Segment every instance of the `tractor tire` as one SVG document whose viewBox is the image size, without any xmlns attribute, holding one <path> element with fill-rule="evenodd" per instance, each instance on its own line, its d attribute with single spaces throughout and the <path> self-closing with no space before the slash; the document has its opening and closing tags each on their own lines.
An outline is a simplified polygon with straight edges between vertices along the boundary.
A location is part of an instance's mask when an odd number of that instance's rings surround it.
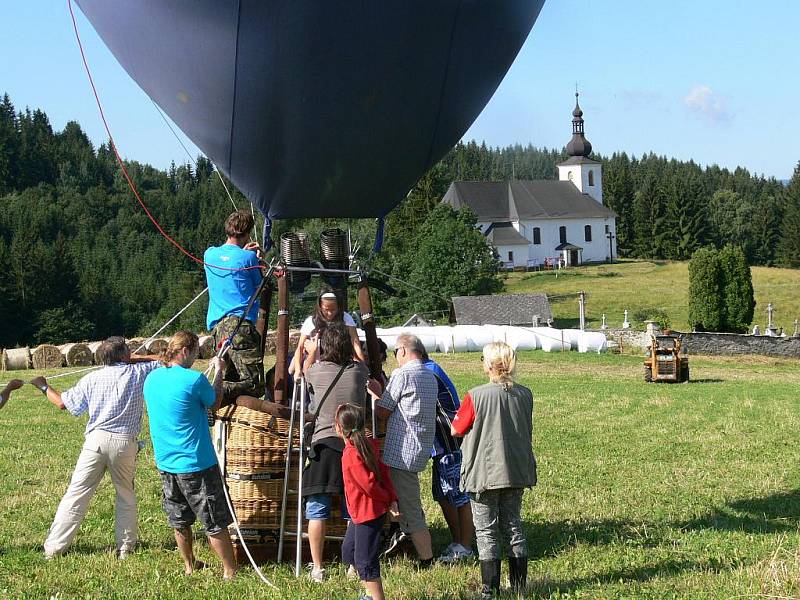
<svg viewBox="0 0 800 600">
<path fill-rule="evenodd" d="M 690 371 L 688 365 L 685 365 L 681 370 L 681 382 L 689 382 L 690 378 Z"/>
<path fill-rule="evenodd" d="M 652 372 L 652 368 L 649 366 L 645 366 L 644 369 L 644 378 L 645 382 L 650 383 L 653 381 Z"/>
</svg>

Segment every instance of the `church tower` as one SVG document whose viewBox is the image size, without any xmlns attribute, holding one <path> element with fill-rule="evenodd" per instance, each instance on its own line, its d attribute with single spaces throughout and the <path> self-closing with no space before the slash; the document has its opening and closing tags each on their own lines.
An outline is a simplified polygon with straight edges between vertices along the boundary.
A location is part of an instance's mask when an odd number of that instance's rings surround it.
<svg viewBox="0 0 800 600">
<path fill-rule="evenodd" d="M 603 203 L 602 192 L 602 163 L 589 158 L 592 151 L 592 144 L 585 138 L 583 114 L 578 102 L 579 92 L 575 91 L 576 103 L 573 113 L 573 130 L 572 137 L 566 148 L 569 158 L 565 161 L 558 164 L 559 176 L 559 181 L 571 181 L 579 191 L 588 195 L 601 204 Z"/>
</svg>

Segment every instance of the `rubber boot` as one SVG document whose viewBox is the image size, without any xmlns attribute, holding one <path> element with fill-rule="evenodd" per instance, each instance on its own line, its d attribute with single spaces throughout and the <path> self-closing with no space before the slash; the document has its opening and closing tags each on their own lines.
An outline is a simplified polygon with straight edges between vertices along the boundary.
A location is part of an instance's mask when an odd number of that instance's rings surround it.
<svg viewBox="0 0 800 600">
<path fill-rule="evenodd" d="M 486 599 L 491 599 L 495 595 L 499 595 L 500 589 L 501 560 L 485 560 L 480 561 L 481 569 L 482 586 L 481 591 L 481 598 Z"/>
<path fill-rule="evenodd" d="M 509 569 L 509 577 L 512 591 L 518 594 L 523 591 L 527 583 L 528 557 L 508 557 Z"/>
</svg>

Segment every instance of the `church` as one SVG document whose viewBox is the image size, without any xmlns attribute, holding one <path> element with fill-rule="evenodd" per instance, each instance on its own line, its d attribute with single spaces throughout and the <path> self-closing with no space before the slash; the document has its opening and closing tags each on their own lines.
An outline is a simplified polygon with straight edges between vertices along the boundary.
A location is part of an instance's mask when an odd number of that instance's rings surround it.
<svg viewBox="0 0 800 600">
<path fill-rule="evenodd" d="M 442 201 L 456 209 L 467 205 L 476 216 L 480 230 L 496 251 L 504 268 L 553 268 L 565 266 L 577 266 L 584 263 L 612 261 L 616 254 L 616 214 L 603 204 L 602 163 L 591 158 L 592 146 L 585 136 L 583 115 L 576 92 L 572 137 L 566 148 L 569 158 L 558 164 L 558 180 L 487 182 L 456 181 L 451 184 Z"/>
</svg>

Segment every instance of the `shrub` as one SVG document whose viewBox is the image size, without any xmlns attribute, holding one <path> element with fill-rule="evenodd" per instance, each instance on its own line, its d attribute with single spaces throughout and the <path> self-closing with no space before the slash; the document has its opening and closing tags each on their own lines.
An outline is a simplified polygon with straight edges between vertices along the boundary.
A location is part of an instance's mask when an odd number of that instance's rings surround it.
<svg viewBox="0 0 800 600">
<path fill-rule="evenodd" d="M 694 253 L 689 264 L 689 322 L 691 327 L 698 331 L 721 331 L 723 324 L 722 277 L 719 258 L 717 251 L 711 248 L 701 248 Z"/>
<path fill-rule="evenodd" d="M 728 244 L 718 253 L 722 276 L 722 291 L 724 299 L 724 331 L 743 333 L 747 332 L 754 315 L 755 304 L 751 273 L 742 249 Z"/>
<path fill-rule="evenodd" d="M 689 264 L 689 321 L 692 328 L 699 331 L 746 332 L 753 317 L 755 305 L 751 274 L 744 253 L 741 248 L 729 245 L 719 251 L 708 248 L 701 249 L 695 252 Z"/>
<path fill-rule="evenodd" d="M 652 321 L 657 322 L 661 329 L 669 329 L 671 326 L 671 320 L 668 314 L 664 309 L 656 307 L 641 307 L 633 310 L 630 315 L 634 324 L 640 327 L 645 326 L 647 321 Z"/>
</svg>

